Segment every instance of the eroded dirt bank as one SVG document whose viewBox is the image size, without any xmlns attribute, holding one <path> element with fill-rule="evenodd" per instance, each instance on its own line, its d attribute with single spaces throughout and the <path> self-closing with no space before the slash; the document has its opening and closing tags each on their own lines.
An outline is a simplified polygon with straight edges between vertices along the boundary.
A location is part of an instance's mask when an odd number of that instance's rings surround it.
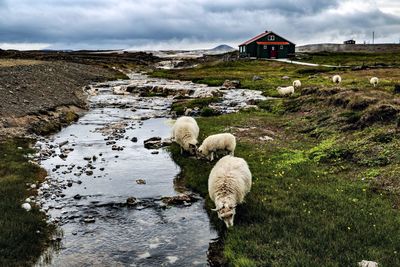
<svg viewBox="0 0 400 267">
<path fill-rule="evenodd" d="M 90 83 L 111 80 L 125 77 L 122 73 L 111 68 L 107 68 L 96 66 L 64 62 L 47 62 L 31 60 L 0 60 L 0 94 L 0 138 L 5 137 L 24 136 L 39 129 L 36 123 L 40 121 L 46 121 L 42 125 L 45 129 L 36 132 L 40 134 L 45 134 L 53 128 L 57 130 L 62 123 L 67 123 L 76 119 L 76 112 L 86 108 L 86 95 L 84 95 L 82 88 Z M 45 124 L 50 121 L 52 125 Z"/>
</svg>

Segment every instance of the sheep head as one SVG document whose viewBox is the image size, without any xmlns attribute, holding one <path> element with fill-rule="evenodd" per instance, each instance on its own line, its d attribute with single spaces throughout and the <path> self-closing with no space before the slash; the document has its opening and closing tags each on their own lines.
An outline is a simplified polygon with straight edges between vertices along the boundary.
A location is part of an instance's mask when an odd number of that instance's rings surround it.
<svg viewBox="0 0 400 267">
<path fill-rule="evenodd" d="M 225 204 L 223 204 L 222 207 L 218 207 L 218 206 L 212 211 L 217 211 L 219 220 L 220 219 L 223 220 L 226 225 L 227 228 L 232 227 L 234 224 L 234 217 L 236 213 L 236 206 L 229 206 Z"/>
<path fill-rule="evenodd" d="M 203 152 L 205 152 L 203 145 L 202 145 L 197 149 L 196 154 L 198 158 L 205 158 L 207 155 Z"/>
<path fill-rule="evenodd" d="M 189 150 L 188 150 L 191 155 L 196 155 L 197 149 L 197 145 L 195 144 L 189 143 Z"/>
</svg>

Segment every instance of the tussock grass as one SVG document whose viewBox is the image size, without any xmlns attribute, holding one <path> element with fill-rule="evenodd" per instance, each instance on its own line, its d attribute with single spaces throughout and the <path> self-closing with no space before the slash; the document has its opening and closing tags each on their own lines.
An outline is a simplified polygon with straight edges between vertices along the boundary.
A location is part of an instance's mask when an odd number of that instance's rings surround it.
<svg viewBox="0 0 400 267">
<path fill-rule="evenodd" d="M 32 266 L 39 257 L 44 249 L 52 228 L 46 224 L 44 215 L 37 208 L 33 208 L 29 213 L 20 207 L 24 200 L 29 196 L 28 193 L 26 183 L 36 182 L 44 178 L 46 174 L 45 171 L 34 165 L 30 164 L 25 156 L 28 153 L 32 152 L 28 147 L 28 141 L 24 140 L 11 140 L 0 143 L 0 266 Z"/>
<path fill-rule="evenodd" d="M 373 176 L 382 173 L 360 164 L 348 162 L 339 149 L 343 149 L 343 138 L 335 134 L 319 140 L 308 136 L 300 142 L 297 137 L 301 120 L 290 125 L 287 121 L 291 115 L 284 116 L 266 112 L 248 112 L 215 117 L 198 119 L 202 139 L 211 134 L 233 130 L 237 127 L 246 127 L 254 124 L 268 128 L 281 129 L 280 136 L 270 143 L 258 142 L 255 138 L 251 141 L 241 134 L 235 133 L 239 137 L 236 155 L 246 159 L 253 174 L 253 187 L 244 204 L 238 207 L 234 227 L 226 232 L 222 222 L 211 212 L 211 218 L 223 235 L 225 247 L 223 252 L 226 259 L 231 266 L 357 266 L 357 262 L 366 259 L 377 261 L 383 266 L 400 266 L 400 227 L 400 216 L 397 209 L 393 209 L 393 200 L 391 196 L 376 191 L 374 184 L 362 179 L 361 172 L 368 172 Z M 208 197 L 207 183 L 209 173 L 214 163 L 189 158 L 180 156 L 178 147 L 173 146 L 171 152 L 174 158 L 183 169 L 183 176 L 189 186 Z M 350 143 L 364 141 L 364 148 L 372 146 L 369 140 L 371 132 L 356 140 L 346 140 Z M 208 209 L 214 207 L 212 201 L 207 197 L 206 205 Z M 399 144 L 392 144 L 392 150 Z M 352 149 L 363 150 L 356 146 Z"/>
</svg>

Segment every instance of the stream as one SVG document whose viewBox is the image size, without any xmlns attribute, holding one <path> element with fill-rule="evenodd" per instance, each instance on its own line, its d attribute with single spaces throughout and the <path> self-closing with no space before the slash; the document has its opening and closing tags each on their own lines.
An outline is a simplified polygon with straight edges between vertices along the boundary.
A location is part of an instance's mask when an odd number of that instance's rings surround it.
<svg viewBox="0 0 400 267">
<path fill-rule="evenodd" d="M 49 221 L 57 225 L 59 234 L 54 238 L 57 245 L 51 247 L 42 257 L 36 266 L 208 266 L 207 255 L 209 244 L 218 238 L 218 234 L 211 224 L 204 208 L 204 199 L 184 187 L 179 177 L 180 169 L 172 159 L 168 151 L 163 148 L 149 149 L 145 148 L 143 142 L 151 137 L 159 137 L 168 143 L 173 123 L 170 111 L 170 107 L 176 95 L 183 95 L 193 98 L 209 96 L 220 89 L 187 82 L 150 78 L 146 75 L 135 73 L 127 80 L 95 84 L 87 88 L 90 108 L 77 122 L 48 138 L 41 138 L 36 145 L 39 151 L 36 157 L 41 166 L 47 170 L 49 175 L 44 183 L 39 186 L 36 202 L 48 216 Z M 224 113 L 235 112 L 257 100 L 265 99 L 260 92 L 240 89 L 224 91 L 223 101 L 212 107 Z M 145 97 L 139 95 L 142 90 L 156 90 L 167 92 L 165 97 Z M 165 201 L 164 197 L 173 198 L 177 196 L 190 196 L 190 198 L 173 205 Z"/>
</svg>

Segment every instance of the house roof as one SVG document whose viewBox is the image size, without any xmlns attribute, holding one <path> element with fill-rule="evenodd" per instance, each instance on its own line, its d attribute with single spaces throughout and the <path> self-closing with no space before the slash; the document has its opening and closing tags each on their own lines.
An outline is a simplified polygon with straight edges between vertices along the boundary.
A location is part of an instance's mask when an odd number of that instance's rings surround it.
<svg viewBox="0 0 400 267">
<path fill-rule="evenodd" d="M 288 42 L 257 42 L 258 45 L 287 45 L 290 43 Z"/>
<path fill-rule="evenodd" d="M 263 37 L 271 33 L 270 31 L 266 31 L 266 32 L 260 34 L 251 39 L 250 39 L 247 41 L 239 45 L 240 46 L 247 45 L 257 40 L 258 39 Z"/>
<path fill-rule="evenodd" d="M 247 45 L 258 40 L 259 39 L 272 33 L 277 36 L 278 36 L 287 41 L 288 42 L 284 44 L 288 44 L 290 43 L 294 44 L 295 43 L 291 42 L 290 41 L 271 31 L 267 31 L 265 32 L 260 34 L 251 39 L 250 39 L 247 41 L 239 45 L 240 46 Z"/>
</svg>

